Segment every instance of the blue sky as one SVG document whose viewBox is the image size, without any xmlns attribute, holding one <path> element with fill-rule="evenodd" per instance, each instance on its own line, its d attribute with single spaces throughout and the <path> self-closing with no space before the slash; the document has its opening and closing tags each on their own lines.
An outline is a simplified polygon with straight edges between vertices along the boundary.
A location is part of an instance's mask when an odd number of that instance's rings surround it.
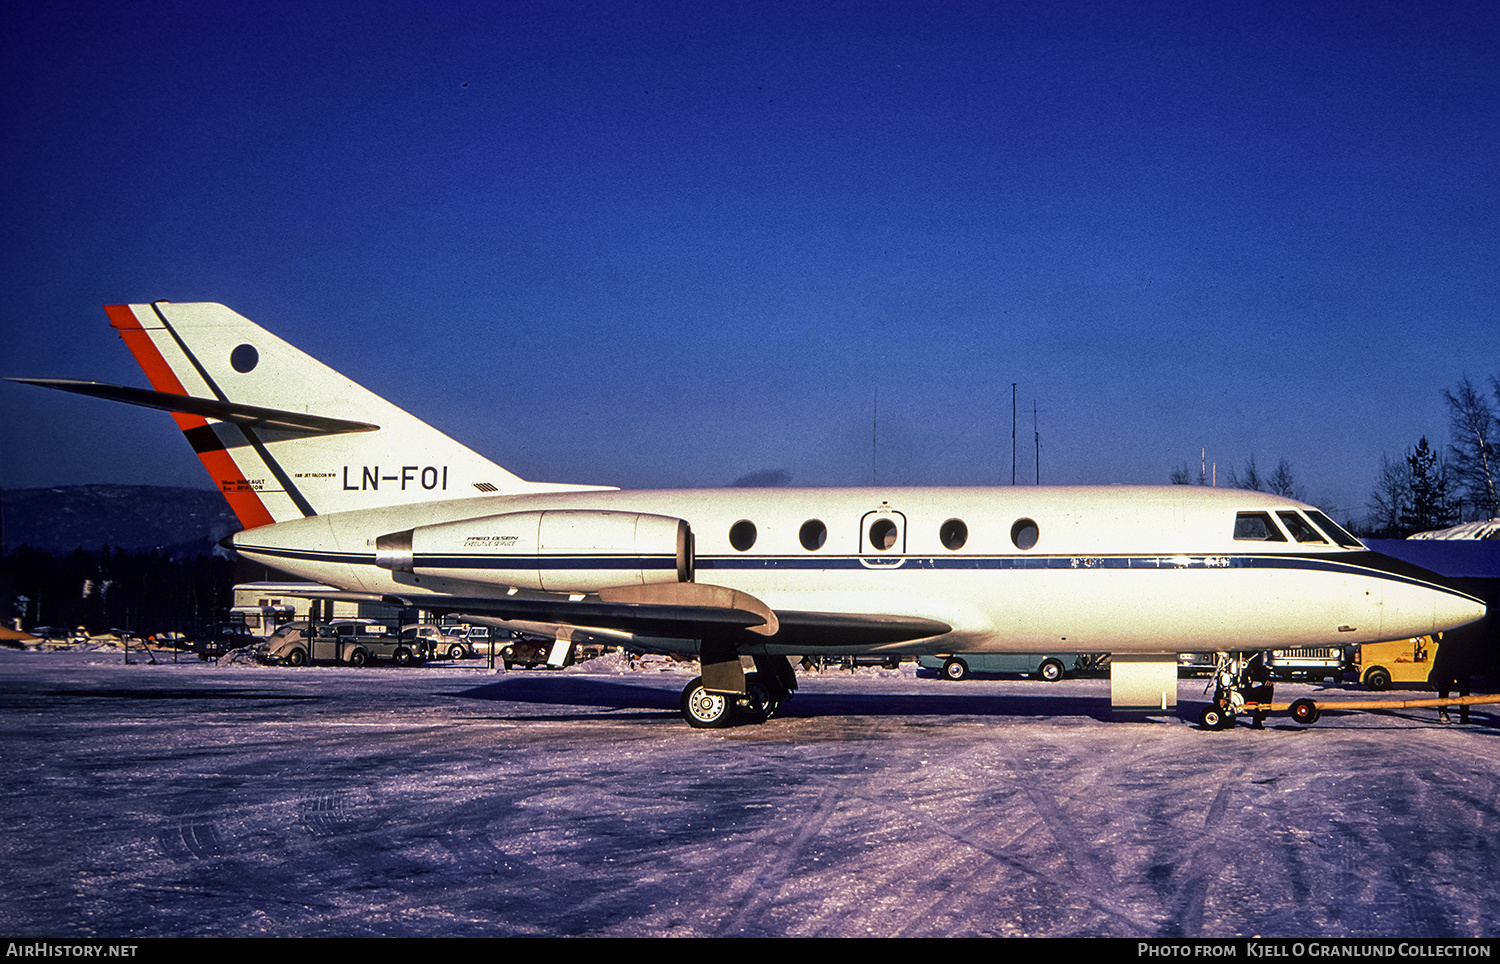
<svg viewBox="0 0 1500 964">
<path fill-rule="evenodd" d="M 280 3 L 16 3 L 2 14 L 4 89 L 3 373 L 146 384 L 100 311 L 104 303 L 211 300 L 225 303 L 526 478 L 650 487 L 719 485 L 769 470 L 809 485 L 1010 483 L 1012 383 L 1021 407 L 1018 477 L 1035 480 L 1031 408 L 1038 408 L 1043 483 L 1161 482 L 1204 450 L 1220 471 L 1288 458 L 1310 499 L 1357 519 L 1385 455 L 1448 433 L 1442 388 L 1500 373 L 1500 13 L 1493 3 Z M 10 384 L 0 385 L 0 486 L 113 481 L 208 487 L 208 477 L 165 415 Z"/>
</svg>

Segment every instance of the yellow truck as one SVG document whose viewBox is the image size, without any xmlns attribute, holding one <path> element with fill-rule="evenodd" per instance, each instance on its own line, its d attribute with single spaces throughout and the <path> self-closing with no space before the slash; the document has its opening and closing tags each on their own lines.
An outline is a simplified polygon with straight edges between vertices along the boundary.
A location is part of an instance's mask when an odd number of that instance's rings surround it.
<svg viewBox="0 0 1500 964">
<path fill-rule="evenodd" d="M 1377 643 L 1362 644 L 1357 648 L 1354 665 L 1359 682 L 1371 690 L 1382 691 L 1389 689 L 1393 683 L 1426 683 L 1439 645 L 1438 640 L 1431 636 L 1415 638 Z"/>
</svg>

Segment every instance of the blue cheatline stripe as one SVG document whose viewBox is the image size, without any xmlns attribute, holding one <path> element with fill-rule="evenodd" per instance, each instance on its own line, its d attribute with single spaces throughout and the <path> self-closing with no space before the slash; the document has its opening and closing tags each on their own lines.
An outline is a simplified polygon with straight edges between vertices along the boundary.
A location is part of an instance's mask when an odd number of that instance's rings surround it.
<svg viewBox="0 0 1500 964">
<path fill-rule="evenodd" d="M 1377 563 L 1384 558 L 1375 553 L 1350 553 L 1366 564 L 1340 560 L 1337 556 L 1280 554 L 1260 555 L 1024 556 L 903 556 L 881 557 L 841 556 L 700 556 L 694 561 L 697 571 L 839 571 L 881 569 L 965 571 L 1106 570 L 1180 571 L 1189 570 L 1252 569 L 1329 572 L 1379 579 L 1442 591 L 1469 598 L 1467 594 L 1419 577 L 1391 571 Z M 628 569 L 675 570 L 676 556 L 511 556 L 475 555 L 415 556 L 416 567 L 485 571 L 512 569 L 538 569 L 550 571 Z M 238 549 L 275 558 L 352 565 L 374 565 L 374 555 L 242 546 Z"/>
</svg>

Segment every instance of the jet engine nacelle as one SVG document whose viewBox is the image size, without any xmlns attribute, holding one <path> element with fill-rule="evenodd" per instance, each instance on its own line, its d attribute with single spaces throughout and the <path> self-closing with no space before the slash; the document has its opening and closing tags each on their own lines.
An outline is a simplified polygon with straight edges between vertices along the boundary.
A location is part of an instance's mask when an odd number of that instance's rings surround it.
<svg viewBox="0 0 1500 964">
<path fill-rule="evenodd" d="M 381 536 L 377 540 L 377 565 L 396 573 L 557 592 L 592 592 L 611 587 L 692 581 L 692 536 L 686 520 L 649 514 L 598 510 L 549 510 L 500 514 L 414 528 Z"/>
</svg>

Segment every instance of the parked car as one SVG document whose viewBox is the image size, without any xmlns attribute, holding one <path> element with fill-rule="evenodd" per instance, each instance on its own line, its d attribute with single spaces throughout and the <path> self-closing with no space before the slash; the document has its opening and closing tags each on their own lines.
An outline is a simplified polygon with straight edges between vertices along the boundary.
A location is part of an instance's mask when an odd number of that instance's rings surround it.
<svg viewBox="0 0 1500 964">
<path fill-rule="evenodd" d="M 349 665 L 359 667 L 378 661 L 390 661 L 400 666 L 416 665 L 426 659 L 426 647 L 417 648 L 384 625 L 373 621 L 355 620 L 340 620 L 312 628 L 306 621 L 297 621 L 283 625 L 257 648 L 257 658 L 266 663 L 299 666 L 316 663 Z"/>
<path fill-rule="evenodd" d="M 421 650 L 430 658 L 445 658 L 451 660 L 461 660 L 475 655 L 466 637 L 445 632 L 445 628 L 430 624 L 409 624 L 401 628 L 400 636 L 415 651 Z"/>
<path fill-rule="evenodd" d="M 518 666 L 528 668 L 548 665 L 548 660 L 556 640 L 550 637 L 544 637 L 515 632 L 500 644 L 500 652 L 505 670 Z M 564 663 L 572 663 L 571 658 Z"/>
<path fill-rule="evenodd" d="M 1197 676 L 1211 676 L 1214 672 L 1217 665 L 1217 654 L 1209 652 L 1196 652 L 1194 653 L 1179 653 L 1178 658 L 1178 675 L 1190 677 Z"/>
<path fill-rule="evenodd" d="M 104 645 L 140 646 L 144 645 L 144 639 L 138 634 L 128 630 L 116 628 L 111 628 L 103 633 L 93 634 L 88 637 L 88 642 Z"/>
<path fill-rule="evenodd" d="M 193 649 L 193 642 L 181 632 L 166 631 L 152 634 L 146 638 L 150 644 L 161 648 L 183 650 Z"/>
<path fill-rule="evenodd" d="M 88 635 L 81 626 L 76 629 L 69 629 L 65 627 L 43 626 L 33 627 L 31 634 L 41 639 L 56 642 L 82 642 L 87 641 Z"/>
<path fill-rule="evenodd" d="M 491 651 L 491 634 L 490 627 L 483 625 L 474 625 L 466 623 L 445 623 L 437 628 L 442 635 L 459 639 L 468 656 L 489 656 Z"/>
<path fill-rule="evenodd" d="M 1344 656 L 1342 647 L 1306 647 L 1300 648 L 1272 650 L 1265 663 L 1275 678 L 1284 679 L 1303 677 L 1314 679 L 1326 677 L 1335 682 L 1342 682 L 1344 667 Z"/>
<path fill-rule="evenodd" d="M 886 669 L 898 669 L 903 657 L 883 654 L 858 654 L 860 655 L 845 656 L 840 659 L 841 668 L 852 670 L 861 666 L 875 666 Z"/>
<path fill-rule="evenodd" d="M 938 672 L 942 677 L 952 680 L 962 680 L 974 673 L 1007 673 L 1030 674 L 1047 681 L 1059 681 L 1070 673 L 1100 668 L 1107 659 L 1107 655 L 1068 653 L 1033 654 L 973 653 L 922 655 L 917 660 L 920 667 Z"/>
</svg>

